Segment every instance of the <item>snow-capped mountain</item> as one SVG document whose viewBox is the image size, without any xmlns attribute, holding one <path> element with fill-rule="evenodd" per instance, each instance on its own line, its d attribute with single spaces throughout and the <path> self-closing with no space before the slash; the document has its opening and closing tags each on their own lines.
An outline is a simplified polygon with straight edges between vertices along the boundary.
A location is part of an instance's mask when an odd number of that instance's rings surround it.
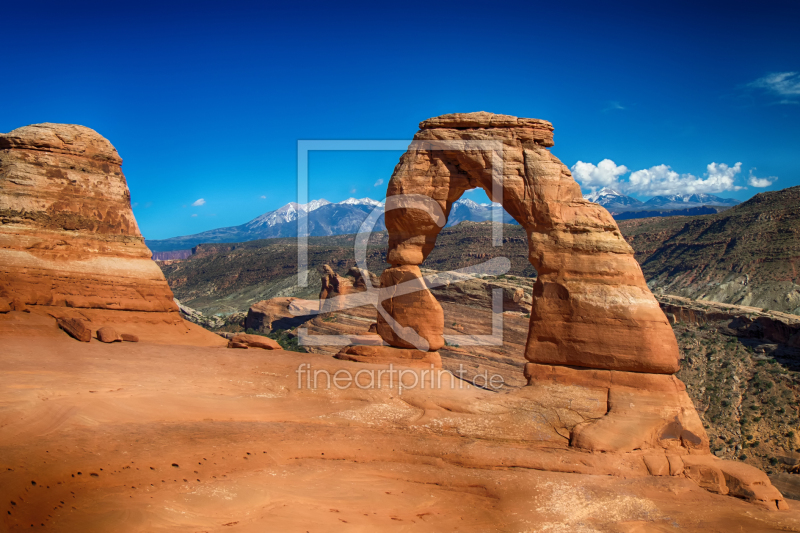
<svg viewBox="0 0 800 533">
<path fill-rule="evenodd" d="M 324 199 L 313 200 L 305 204 L 291 202 L 273 211 L 263 214 L 248 222 L 239 226 L 220 228 L 196 234 L 161 240 L 147 240 L 146 243 L 152 251 L 168 251 L 189 249 L 201 243 L 228 242 L 241 242 L 266 238 L 293 237 L 297 235 L 297 219 L 300 213 L 307 213 L 309 236 L 320 236 L 356 233 L 370 212 L 377 207 L 383 206 L 383 202 L 367 198 L 349 198 L 341 202 L 332 203 Z M 385 229 L 382 216 L 375 226 L 376 232 Z"/>
<path fill-rule="evenodd" d="M 500 204 L 490 203 L 478 203 L 472 200 L 466 198 L 462 198 L 453 203 L 448 219 L 447 227 L 454 226 L 464 221 L 488 221 L 492 220 L 492 206 Z M 516 221 L 503 210 L 503 222 L 508 223 L 516 224 Z"/>
<path fill-rule="evenodd" d="M 366 197 L 361 199 L 351 198 L 338 203 L 341 205 L 363 205 L 367 206 L 376 207 L 384 205 L 384 202 L 377 201 Z"/>
<path fill-rule="evenodd" d="M 274 211 L 261 215 L 244 225 L 253 229 L 264 226 L 271 227 L 276 224 L 290 222 L 296 220 L 300 212 L 311 212 L 323 206 L 331 204 L 327 200 L 323 199 L 314 200 L 306 204 L 299 204 L 291 202 Z"/>
<path fill-rule="evenodd" d="M 597 191 L 583 196 L 585 199 L 603 206 L 611 212 L 619 212 L 631 210 L 644 205 L 644 203 L 639 200 L 621 193 L 608 187 L 605 187 Z"/>
<path fill-rule="evenodd" d="M 310 236 L 321 236 L 345 234 L 358 232 L 363 222 L 372 211 L 383 206 L 384 202 L 367 198 L 349 198 L 336 204 L 323 199 L 315 200 L 303 205 L 292 202 L 239 226 L 221 228 L 191 235 L 161 240 L 147 240 L 146 244 L 155 252 L 179 250 L 187 250 L 201 243 L 228 242 L 241 242 L 266 238 L 293 237 L 297 235 L 297 219 L 299 214 L 304 212 L 308 214 L 308 231 Z M 452 226 L 464 221 L 492 221 L 492 203 L 478 203 L 464 197 L 453 204 L 447 225 Z M 382 231 L 385 227 L 382 215 L 375 225 L 375 231 Z M 516 223 L 504 210 L 502 219 L 507 223 Z"/>
<path fill-rule="evenodd" d="M 655 196 L 644 202 L 621 193 L 613 189 L 605 187 L 597 191 L 584 195 L 585 199 L 603 206 L 613 215 L 636 211 L 656 211 L 681 210 L 705 206 L 731 206 L 739 204 L 737 200 L 723 198 L 708 194 L 680 194 L 664 196 Z"/>
<path fill-rule="evenodd" d="M 649 207 L 658 207 L 664 209 L 677 209 L 707 205 L 722 206 L 731 206 L 739 204 L 739 201 L 732 199 L 722 198 L 714 195 L 702 193 L 696 194 L 682 194 L 658 196 L 653 197 L 646 201 L 645 205 Z"/>
</svg>

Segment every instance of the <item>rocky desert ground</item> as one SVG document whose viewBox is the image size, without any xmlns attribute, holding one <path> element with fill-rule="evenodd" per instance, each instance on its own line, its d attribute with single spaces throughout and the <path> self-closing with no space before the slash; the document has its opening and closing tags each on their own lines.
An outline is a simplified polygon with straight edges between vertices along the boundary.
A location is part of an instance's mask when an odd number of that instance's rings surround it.
<svg viewBox="0 0 800 533">
<path fill-rule="evenodd" d="M 486 113 L 444 115 L 424 122 L 387 186 L 387 267 L 379 277 L 360 270 L 349 277 L 324 269 L 319 300 L 278 298 L 253 307 L 247 318 L 254 333 L 219 335 L 185 320 L 161 271 L 151 259 L 132 214 L 121 159 L 109 141 L 87 127 L 47 123 L 24 127 L 0 136 L 0 332 L 3 372 L 0 394 L 0 495 L 6 511 L 0 524 L 8 531 L 502 531 L 515 532 L 800 531 L 800 508 L 776 488 L 764 471 L 731 455 L 737 441 L 718 446 L 722 430 L 708 431 L 697 395 L 678 378 L 703 373 L 714 395 L 731 385 L 713 360 L 716 351 L 683 354 L 672 326 L 690 321 L 689 305 L 668 309 L 652 295 L 631 248 L 606 210 L 584 199 L 566 167 L 546 149 L 554 144 L 550 122 Z M 516 280 L 498 279 L 430 289 L 424 278 L 442 274 L 421 269 L 454 201 L 468 188 L 492 189 L 491 149 L 464 149 L 466 141 L 498 142 L 507 152 L 502 203 L 526 230 L 530 261 L 538 274 L 529 291 Z M 345 347 L 287 352 L 277 340 L 259 335 L 293 320 L 316 333 L 345 333 L 357 339 Z M 496 313 L 504 316 L 513 334 L 490 350 L 468 351 L 450 342 L 453 334 L 481 335 Z M 503 378 L 516 374 L 503 393 L 468 383 L 482 368 Z M 719 316 L 707 309 L 691 308 L 691 328 Z M 500 289 L 504 308 L 496 312 L 488 305 L 486 287 Z M 464 380 L 452 372 L 463 360 L 473 368 Z M 378 294 L 377 307 L 346 305 Z M 730 379 L 755 371 L 745 360 Z"/>
</svg>

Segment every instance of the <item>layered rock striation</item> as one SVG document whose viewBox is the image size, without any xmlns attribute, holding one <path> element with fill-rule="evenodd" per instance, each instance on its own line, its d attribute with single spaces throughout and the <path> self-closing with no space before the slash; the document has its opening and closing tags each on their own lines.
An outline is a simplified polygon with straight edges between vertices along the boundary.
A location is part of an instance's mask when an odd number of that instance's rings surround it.
<svg viewBox="0 0 800 533">
<path fill-rule="evenodd" d="M 130 195 L 121 167 L 122 159 L 109 141 L 94 131 L 84 126 L 46 123 L 23 127 L 0 135 L 0 299 L 35 307 L 56 317 L 76 316 L 89 321 L 130 320 L 134 313 L 145 313 L 139 317 L 142 322 L 185 326 L 162 272 L 152 260 L 131 210 Z"/>
</svg>

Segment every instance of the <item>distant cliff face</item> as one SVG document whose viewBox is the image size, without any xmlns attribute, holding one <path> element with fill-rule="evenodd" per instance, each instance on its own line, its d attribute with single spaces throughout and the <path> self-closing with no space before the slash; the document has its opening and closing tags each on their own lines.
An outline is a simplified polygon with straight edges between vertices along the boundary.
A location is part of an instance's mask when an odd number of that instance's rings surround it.
<svg viewBox="0 0 800 533">
<path fill-rule="evenodd" d="M 157 252 L 152 252 L 152 259 L 155 261 L 167 261 L 182 260 L 186 259 L 192 255 L 192 250 L 175 250 L 177 251 Z"/>
<path fill-rule="evenodd" d="M 94 131 L 83 126 L 46 123 L 19 128 L 7 134 L 0 134 L 0 298 L 18 300 L 27 305 L 80 308 L 143 311 L 176 311 L 171 292 L 161 272 L 151 259 L 130 207 L 130 194 L 121 168 L 122 160 L 110 142 Z"/>
<path fill-rule="evenodd" d="M 676 217 L 619 221 L 620 230 L 634 249 L 652 290 L 694 298 L 800 314 L 800 209 L 800 186 L 783 190 L 762 193 L 739 205 L 717 214 L 692 217 Z"/>
</svg>

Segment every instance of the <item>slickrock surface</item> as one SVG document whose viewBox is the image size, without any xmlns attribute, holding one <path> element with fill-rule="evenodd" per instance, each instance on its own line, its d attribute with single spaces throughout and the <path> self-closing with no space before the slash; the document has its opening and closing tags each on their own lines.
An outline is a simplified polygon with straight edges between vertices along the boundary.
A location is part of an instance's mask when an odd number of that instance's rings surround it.
<svg viewBox="0 0 800 533">
<path fill-rule="evenodd" d="M 341 360 L 372 363 L 377 364 L 393 364 L 404 367 L 413 368 L 424 368 L 439 369 L 443 367 L 440 355 L 436 352 L 427 352 L 411 349 L 396 348 L 389 346 L 350 346 L 341 350 L 335 357 Z"/>
<path fill-rule="evenodd" d="M 155 328 L 185 330 L 164 277 L 145 245 L 130 207 L 130 194 L 121 168 L 122 160 L 110 142 L 94 131 L 83 126 L 45 123 L 20 128 L 0 136 L 0 296 L 36 308 L 37 312 L 65 318 L 78 317 L 88 320 L 92 329 L 104 326 L 104 318 L 118 321 L 120 312 L 129 312 L 128 320 L 140 321 L 141 313 L 146 313 L 146 322 L 157 324 Z M 194 343 L 217 343 L 216 337 L 194 330 L 194 334 L 177 336 Z M 100 310 L 112 311 L 108 315 L 98 314 Z"/>
<path fill-rule="evenodd" d="M 322 375 L 316 391 L 298 385 L 297 368 L 304 363 L 329 372 L 387 368 L 308 354 L 273 351 L 120 343 L 65 343 L 53 324 L 36 336 L 2 336 L 4 377 L 0 384 L 0 530 L 77 532 L 98 531 L 236 531 L 527 532 L 616 532 L 800 531 L 800 512 L 792 501 L 788 511 L 772 512 L 741 499 L 704 490 L 677 468 L 690 456 L 666 455 L 668 468 L 651 473 L 649 465 L 664 464 L 665 453 L 589 454 L 571 451 L 554 420 L 568 412 L 548 409 L 530 386 L 512 395 L 500 395 L 442 380 L 443 389 L 370 389 L 325 387 Z M 717 467 L 729 492 L 735 485 L 725 478 L 726 463 L 707 457 Z M 575 404 L 581 414 L 591 404 Z"/>
</svg>

